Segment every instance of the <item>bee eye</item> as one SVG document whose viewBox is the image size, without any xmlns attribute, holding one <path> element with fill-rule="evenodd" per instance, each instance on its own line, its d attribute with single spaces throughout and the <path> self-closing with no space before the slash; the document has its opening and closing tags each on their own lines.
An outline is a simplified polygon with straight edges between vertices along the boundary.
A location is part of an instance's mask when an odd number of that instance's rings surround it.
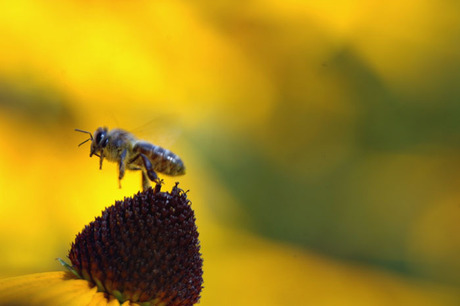
<svg viewBox="0 0 460 306">
<path fill-rule="evenodd" d="M 101 140 L 104 138 L 105 134 L 106 133 L 100 132 L 102 133 L 98 133 L 96 136 L 96 139 L 95 140 L 97 144 L 100 144 Z"/>
</svg>

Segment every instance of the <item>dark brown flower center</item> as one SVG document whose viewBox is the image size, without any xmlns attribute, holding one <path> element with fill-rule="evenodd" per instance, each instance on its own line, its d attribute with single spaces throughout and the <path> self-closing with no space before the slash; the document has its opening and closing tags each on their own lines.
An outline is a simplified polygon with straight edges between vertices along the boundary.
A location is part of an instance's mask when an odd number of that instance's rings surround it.
<svg viewBox="0 0 460 306">
<path fill-rule="evenodd" d="M 98 286 L 99 290 L 114 295 L 121 302 L 128 300 L 135 302 L 149 302 L 153 305 L 157 304 L 172 305 L 193 305 L 199 301 L 202 284 L 202 261 L 194 213 L 185 193 L 177 185 L 169 192 L 160 192 L 161 184 L 118 202 L 102 212 L 102 216 L 98 217 L 78 234 L 68 254 L 75 270 L 84 278 Z"/>
</svg>

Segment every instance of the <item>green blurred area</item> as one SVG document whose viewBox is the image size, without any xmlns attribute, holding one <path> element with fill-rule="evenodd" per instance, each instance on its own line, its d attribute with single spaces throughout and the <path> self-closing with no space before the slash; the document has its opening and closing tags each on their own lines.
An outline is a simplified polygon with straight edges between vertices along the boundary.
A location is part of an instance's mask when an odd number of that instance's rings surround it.
<svg viewBox="0 0 460 306">
<path fill-rule="evenodd" d="M 265 125 L 247 133 L 235 133 L 214 120 L 190 137 L 238 200 L 247 223 L 241 223 L 270 238 L 296 243 L 323 253 L 354 261 L 368 263 L 411 275 L 460 285 L 460 271 L 457 259 L 460 252 L 458 217 L 460 210 L 458 194 L 460 109 L 460 73 L 459 40 L 446 35 L 445 42 L 450 48 L 451 58 L 433 58 L 426 53 L 426 63 L 435 62 L 426 66 L 412 83 L 407 79 L 407 88 L 394 89 L 356 51 L 351 42 L 337 46 L 332 42 L 321 60 L 310 62 L 311 47 L 318 45 L 310 41 L 312 29 L 300 28 L 296 36 L 287 42 L 300 45 L 296 48 L 288 48 L 276 30 L 267 31 L 265 24 L 251 19 L 250 30 L 256 28 L 259 32 L 252 37 L 263 38 L 255 42 L 249 39 L 243 44 L 245 52 L 255 61 L 264 63 L 264 69 L 272 72 L 275 100 L 275 104 Z M 340 103 L 341 110 L 329 105 L 331 97 Z M 423 56 L 425 50 L 413 48 L 414 56 Z M 433 88 L 418 88 L 417 82 L 431 84 Z M 314 88 L 316 82 L 328 84 L 330 88 Z M 460 26 L 457 22 L 450 30 L 457 34 Z M 456 199 L 453 203 L 443 203 L 452 196 Z M 395 44 L 394 48 L 399 48 L 396 41 L 389 40 L 387 44 Z M 247 101 L 254 105 L 258 101 Z"/>
</svg>

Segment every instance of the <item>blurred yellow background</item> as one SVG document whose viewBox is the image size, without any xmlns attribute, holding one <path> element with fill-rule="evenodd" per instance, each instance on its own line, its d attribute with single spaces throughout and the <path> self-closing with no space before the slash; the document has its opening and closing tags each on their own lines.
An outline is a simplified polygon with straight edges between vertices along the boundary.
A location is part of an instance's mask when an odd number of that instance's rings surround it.
<svg viewBox="0 0 460 306">
<path fill-rule="evenodd" d="M 139 137 L 167 147 L 181 156 L 187 167 L 187 176 L 165 179 L 168 190 L 177 179 L 188 193 L 196 212 L 204 261 L 204 287 L 201 305 L 460 305 L 460 5 L 459 1 L 409 0 L 402 3 L 383 1 L 158 1 L 0 1 L 0 277 L 61 269 L 54 258 L 65 258 L 75 235 L 107 206 L 140 190 L 140 173 L 128 173 L 118 189 L 116 165 L 106 161 L 100 172 L 97 158 L 89 158 L 89 144 L 77 147 L 87 136 L 73 131 L 75 127 L 93 132 L 98 126 L 119 127 L 135 132 Z"/>
</svg>

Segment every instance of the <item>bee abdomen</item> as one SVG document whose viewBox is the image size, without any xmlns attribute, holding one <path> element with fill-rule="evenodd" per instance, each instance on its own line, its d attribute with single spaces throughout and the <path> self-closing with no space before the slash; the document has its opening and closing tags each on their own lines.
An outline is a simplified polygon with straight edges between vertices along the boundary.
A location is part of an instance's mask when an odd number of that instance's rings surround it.
<svg viewBox="0 0 460 306">
<path fill-rule="evenodd" d="M 185 167 L 182 161 L 179 156 L 168 150 L 163 148 L 144 141 L 139 141 L 134 145 L 133 150 L 143 154 L 149 158 L 155 171 L 158 172 L 173 176 L 178 175 L 185 174 Z"/>
</svg>

